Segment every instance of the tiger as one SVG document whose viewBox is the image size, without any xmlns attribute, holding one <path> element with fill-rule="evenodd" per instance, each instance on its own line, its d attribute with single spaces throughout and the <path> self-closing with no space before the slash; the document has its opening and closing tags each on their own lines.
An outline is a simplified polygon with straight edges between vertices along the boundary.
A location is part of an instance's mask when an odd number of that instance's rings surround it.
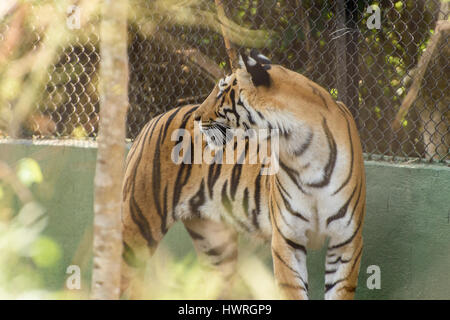
<svg viewBox="0 0 450 320">
<path fill-rule="evenodd" d="M 362 231 L 365 212 L 366 183 L 362 148 L 355 120 L 345 105 L 332 97 L 328 91 L 303 75 L 271 62 L 267 57 L 253 49 L 249 52 L 240 52 L 237 70 L 218 82 L 203 103 L 175 108 L 154 118 L 147 123 L 135 140 L 127 156 L 123 185 L 123 199 L 122 214 L 124 249 L 121 276 L 121 293 L 130 298 L 137 295 L 135 283 L 143 280 L 138 267 L 145 265 L 170 227 L 179 220 L 183 223 L 199 257 L 203 257 L 227 281 L 232 281 L 237 271 L 238 235 L 243 233 L 270 243 L 274 276 L 280 292 L 285 299 L 308 299 L 307 250 L 320 248 L 326 243 L 324 299 L 354 299 L 363 247 Z M 195 163 L 173 161 L 173 149 L 183 140 L 179 137 L 173 138 L 173 132 L 181 129 L 189 133 L 188 146 L 194 146 L 194 131 L 199 130 L 206 139 L 199 145 L 216 151 L 231 144 L 226 132 L 230 129 L 277 131 L 278 142 L 277 158 L 278 170 L 270 174 L 262 174 L 263 162 L 253 163 Z M 249 147 L 244 147 L 243 157 L 248 160 Z"/>
</svg>

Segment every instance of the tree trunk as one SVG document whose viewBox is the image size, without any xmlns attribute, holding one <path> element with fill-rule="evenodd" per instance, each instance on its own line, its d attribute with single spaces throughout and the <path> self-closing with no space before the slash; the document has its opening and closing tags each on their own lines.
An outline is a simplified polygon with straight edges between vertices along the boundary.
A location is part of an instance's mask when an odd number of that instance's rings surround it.
<svg viewBox="0 0 450 320">
<path fill-rule="evenodd" d="M 94 266 L 92 280 L 92 299 L 118 299 L 120 290 L 120 271 L 122 248 L 121 221 L 121 188 L 124 164 L 125 150 L 125 122 L 128 105 L 128 67 L 127 44 L 127 0 L 103 0 L 102 5 L 101 41 L 100 46 L 101 57 L 100 64 L 100 115 L 97 162 L 95 178 L 94 227 Z"/>
<path fill-rule="evenodd" d="M 357 28 L 357 23 L 359 18 L 359 14 L 356 0 L 345 1 L 343 0 L 338 0 L 335 4 L 336 20 L 336 31 L 341 30 L 336 33 L 336 66 L 337 64 L 336 86 L 338 90 L 338 99 L 345 103 L 355 118 L 357 119 L 359 114 L 359 82 L 360 78 L 358 65 L 359 55 L 358 51 L 359 35 Z"/>
</svg>

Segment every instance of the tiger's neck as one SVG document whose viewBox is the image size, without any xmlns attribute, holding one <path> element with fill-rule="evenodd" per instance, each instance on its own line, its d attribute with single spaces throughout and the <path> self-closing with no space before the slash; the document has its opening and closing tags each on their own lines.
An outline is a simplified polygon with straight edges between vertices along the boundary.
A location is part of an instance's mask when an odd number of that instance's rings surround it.
<svg viewBox="0 0 450 320">
<path fill-rule="evenodd" d="M 326 164 L 328 158 L 327 154 L 329 150 L 326 139 L 321 131 L 316 129 L 303 121 L 296 119 L 295 116 L 278 113 L 274 116 L 268 116 L 268 126 L 276 131 L 277 135 L 275 143 L 271 143 L 271 147 L 276 149 L 271 151 L 276 153 L 279 167 L 276 174 L 278 181 L 294 184 L 301 191 L 305 189 L 308 185 L 321 180 L 323 173 L 323 168 Z"/>
<path fill-rule="evenodd" d="M 281 111 L 274 108 L 267 108 L 263 110 L 256 111 L 245 97 L 241 97 L 239 101 L 245 108 L 249 116 L 248 123 L 252 124 L 248 126 L 259 131 L 261 135 L 268 134 L 271 136 L 271 146 L 272 152 L 277 152 L 278 169 L 275 169 L 280 179 L 288 180 L 293 178 L 295 174 L 298 183 L 309 183 L 320 179 L 322 172 L 318 167 L 323 167 L 326 163 L 327 141 L 320 127 L 302 119 L 299 119 L 297 115 L 287 111 Z"/>
</svg>

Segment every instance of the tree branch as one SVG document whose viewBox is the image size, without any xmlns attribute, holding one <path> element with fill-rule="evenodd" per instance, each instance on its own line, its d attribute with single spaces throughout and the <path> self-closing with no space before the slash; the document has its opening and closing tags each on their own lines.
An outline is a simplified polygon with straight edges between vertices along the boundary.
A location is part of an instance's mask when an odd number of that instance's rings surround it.
<svg viewBox="0 0 450 320">
<path fill-rule="evenodd" d="M 412 104 L 416 99 L 421 87 L 421 84 L 429 63 L 433 55 L 441 37 L 444 32 L 450 30 L 450 21 L 446 20 L 437 20 L 435 31 L 430 40 L 425 51 L 418 61 L 418 65 L 414 74 L 413 78 L 413 82 L 406 96 L 403 101 L 395 118 L 391 125 L 393 130 L 397 130 L 401 127 L 402 120 L 408 112 Z M 448 12 L 448 8 L 447 3 L 443 1 L 441 4 L 441 12 Z"/>
<path fill-rule="evenodd" d="M 224 40 L 225 46 L 230 63 L 230 66 L 233 72 L 238 68 L 238 58 L 236 49 L 233 46 L 229 39 L 230 39 L 228 32 L 228 28 L 225 26 L 225 22 L 226 16 L 223 4 L 223 0 L 215 0 L 216 8 L 217 8 L 217 12 L 220 23 L 222 34 Z"/>
<path fill-rule="evenodd" d="M 153 36 L 156 40 L 164 42 L 167 45 L 175 52 L 182 55 L 184 59 L 188 62 L 193 63 L 200 68 L 205 71 L 210 75 L 213 82 L 222 77 L 224 73 L 222 69 L 211 59 L 205 55 L 201 53 L 198 49 L 194 48 L 186 48 L 186 44 L 168 33 L 160 30 L 161 31 L 155 32 L 150 36 Z"/>
</svg>

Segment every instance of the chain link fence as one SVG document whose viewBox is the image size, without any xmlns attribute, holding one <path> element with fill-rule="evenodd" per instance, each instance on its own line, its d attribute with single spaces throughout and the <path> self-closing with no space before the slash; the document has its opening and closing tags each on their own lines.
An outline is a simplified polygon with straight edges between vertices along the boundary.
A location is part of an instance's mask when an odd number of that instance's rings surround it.
<svg viewBox="0 0 450 320">
<path fill-rule="evenodd" d="M 401 159 L 419 159 L 427 161 L 447 162 L 449 158 L 449 115 L 450 103 L 448 83 L 450 74 L 448 32 L 443 32 L 424 74 L 420 91 L 412 106 L 401 119 L 400 129 L 394 130 L 392 124 L 417 72 L 420 59 L 426 51 L 438 20 L 448 20 L 448 3 L 437 0 L 397 1 L 378 1 L 222 0 L 227 20 L 222 22 L 229 30 L 230 41 L 239 49 L 255 47 L 276 63 L 303 74 L 324 87 L 336 98 L 345 102 L 355 117 L 361 135 L 364 151 L 370 158 Z M 214 0 L 130 0 L 132 8 L 129 23 L 129 60 L 130 66 L 129 96 L 130 106 L 127 122 L 127 137 L 133 139 L 148 120 L 156 115 L 178 106 L 203 102 L 219 77 L 231 72 Z M 98 86 L 99 52 L 99 13 L 83 23 L 85 8 L 75 2 L 66 12 L 67 24 L 57 49 L 56 58 L 45 71 L 42 88 L 30 103 L 34 107 L 22 119 L 15 134 L 16 138 L 95 138 L 97 134 L 99 102 Z M 38 49 L 45 40 L 45 31 L 22 18 L 20 47 L 31 54 Z M 0 136 L 9 136 L 8 118 L 18 107 L 18 99 L 3 92 L 0 119 Z M 17 15 L 17 9 L 10 9 L 0 19 L 0 43 L 7 44 Z M 27 14 L 33 16 L 40 4 L 27 7 Z M 0 48 L 0 68 L 2 61 L 2 52 Z"/>
</svg>

